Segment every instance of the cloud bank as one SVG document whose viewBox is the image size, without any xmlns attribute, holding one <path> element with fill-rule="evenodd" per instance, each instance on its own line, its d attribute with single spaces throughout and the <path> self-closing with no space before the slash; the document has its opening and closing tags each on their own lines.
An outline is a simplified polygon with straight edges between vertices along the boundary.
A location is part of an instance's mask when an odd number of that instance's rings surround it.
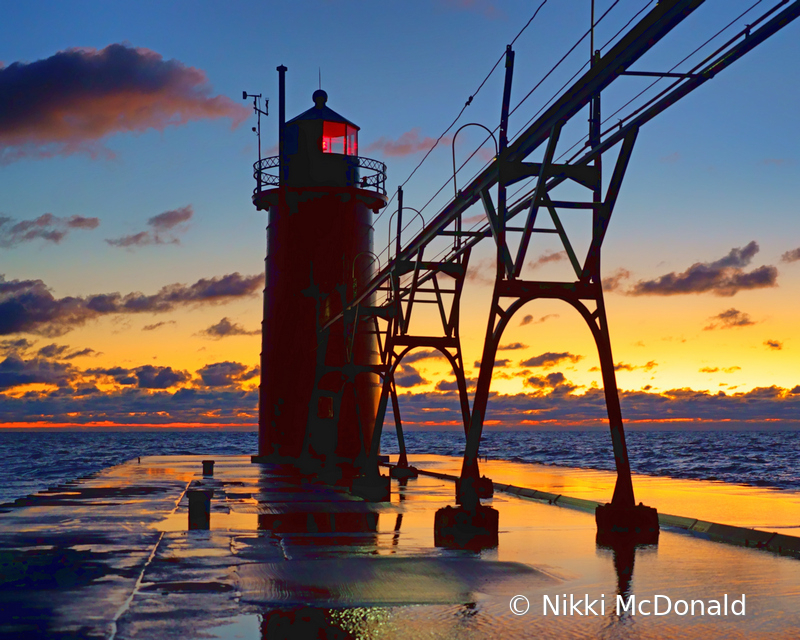
<svg viewBox="0 0 800 640">
<path fill-rule="evenodd" d="M 148 365 L 129 368 L 122 367 L 79 369 L 70 363 L 54 362 L 38 355 L 28 358 L 13 354 L 0 362 L 0 422 L 90 423 L 99 421 L 115 424 L 254 424 L 257 413 L 257 390 L 252 386 L 260 370 L 237 362 L 228 361 L 206 364 L 193 374 L 173 367 Z M 747 424 L 757 427 L 782 425 L 800 427 L 800 384 L 793 388 L 759 387 L 745 393 L 696 391 L 689 388 L 672 389 L 661 393 L 620 390 L 623 414 L 628 425 L 647 424 L 673 428 L 696 428 L 712 422 L 717 426 Z M 559 371 L 539 376 L 528 374 L 524 383 L 531 391 L 512 395 L 491 394 L 486 417 L 488 428 L 557 428 L 583 426 L 608 427 L 603 389 L 588 389 L 585 393 L 575 394 L 576 387 Z M 436 392 L 400 395 L 404 423 L 411 428 L 450 427 L 461 428 L 461 411 L 454 380 L 440 380 Z M 401 374 L 408 377 L 400 388 L 420 385 L 421 375 L 412 367 L 405 367 Z M 45 390 L 30 388 L 32 384 L 48 385 Z M 476 380 L 468 378 L 467 387 L 473 388 Z M 717 367 L 706 369 L 710 373 L 720 371 Z M 729 373 L 739 367 L 720 370 Z M 20 346 L 29 350 L 29 342 Z"/>
<path fill-rule="evenodd" d="M 714 393 L 684 388 L 657 393 L 641 391 L 620 391 L 620 399 L 626 425 L 661 426 L 668 429 L 699 428 L 708 425 L 732 429 L 737 425 L 749 425 L 751 429 L 779 425 L 800 428 L 800 385 L 790 390 L 773 386 L 756 388 L 746 393 Z M 607 414 L 603 389 L 590 389 L 580 395 L 571 393 L 569 383 L 556 374 L 532 378 L 527 386 L 534 388 L 531 392 L 512 395 L 491 394 L 486 415 L 487 428 L 515 429 L 522 428 L 607 427 Z M 405 425 L 409 428 L 460 428 L 461 419 L 457 392 L 402 395 L 400 399 Z"/>
<path fill-rule="evenodd" d="M 110 314 L 148 313 L 160 313 L 170 311 L 181 305 L 220 303 L 255 294 L 263 285 L 263 275 L 243 276 L 237 272 L 223 276 L 201 279 L 191 285 L 173 284 L 164 287 L 155 295 L 147 295 L 137 292 L 124 295 L 117 293 L 91 295 L 86 297 L 72 297 L 56 298 L 42 280 L 7 280 L 0 274 L 0 335 L 20 333 L 30 333 L 51 336 L 61 335 L 91 319 Z"/>
</svg>

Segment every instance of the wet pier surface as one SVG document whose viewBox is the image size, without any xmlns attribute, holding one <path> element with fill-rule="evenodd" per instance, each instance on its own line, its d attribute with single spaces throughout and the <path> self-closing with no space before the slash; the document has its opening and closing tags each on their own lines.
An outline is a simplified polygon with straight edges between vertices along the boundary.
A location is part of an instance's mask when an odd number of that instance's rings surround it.
<svg viewBox="0 0 800 640">
<path fill-rule="evenodd" d="M 213 478 L 202 476 L 201 456 L 143 457 L 0 508 L 0 638 L 668 638 L 795 638 L 800 624 L 800 560 L 763 550 L 719 543 L 664 526 L 657 546 L 613 549 L 596 546 L 594 517 L 589 513 L 499 491 L 490 502 L 500 513 L 499 547 L 480 552 L 433 547 L 434 511 L 453 502 L 453 482 L 427 475 L 401 483 L 393 479 L 391 503 L 366 503 L 339 488 L 305 482 L 276 466 L 252 464 L 246 456 L 217 456 Z M 636 478 L 637 498 L 665 513 L 741 527 L 760 526 L 768 533 L 796 534 L 800 519 L 800 495 L 712 483 Z M 525 487 L 581 500 L 607 500 L 611 477 L 604 473 L 489 461 L 482 469 L 500 486 Z M 188 530 L 188 488 L 213 489 L 209 530 Z M 436 456 L 414 456 L 411 464 L 442 474 L 457 472 L 458 460 Z"/>
</svg>

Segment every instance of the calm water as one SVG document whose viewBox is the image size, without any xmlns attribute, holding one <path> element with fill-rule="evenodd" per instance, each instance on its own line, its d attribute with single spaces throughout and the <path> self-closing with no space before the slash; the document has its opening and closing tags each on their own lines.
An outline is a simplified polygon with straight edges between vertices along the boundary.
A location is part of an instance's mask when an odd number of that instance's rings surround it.
<svg viewBox="0 0 800 640">
<path fill-rule="evenodd" d="M 157 431 L 0 432 L 0 503 L 11 501 L 65 481 L 144 455 L 212 454 L 254 454 L 258 448 L 256 432 L 193 431 L 166 429 Z M 660 476 L 695 479 L 714 479 L 732 483 L 800 490 L 800 432 L 719 432 L 653 432 L 631 431 L 626 434 L 634 472 Z M 480 453 L 491 458 L 574 467 L 613 470 L 613 457 L 608 432 L 492 432 L 485 433 Z M 408 453 L 428 453 L 459 456 L 463 454 L 464 437 L 459 432 L 410 432 L 405 435 Z M 382 452 L 397 453 L 397 441 L 393 431 L 382 437 Z"/>
</svg>

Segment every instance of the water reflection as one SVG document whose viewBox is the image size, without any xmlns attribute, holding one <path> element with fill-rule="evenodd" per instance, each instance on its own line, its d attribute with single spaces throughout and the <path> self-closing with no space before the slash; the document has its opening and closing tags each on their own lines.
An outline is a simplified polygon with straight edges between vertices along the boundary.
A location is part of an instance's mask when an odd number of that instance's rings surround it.
<svg viewBox="0 0 800 640">
<path fill-rule="evenodd" d="M 657 545 L 645 545 L 622 539 L 611 543 L 597 544 L 598 555 L 611 556 L 617 580 L 617 589 L 615 595 L 606 602 L 607 623 L 602 637 L 627 637 L 630 625 L 634 624 L 634 611 L 623 608 L 618 612 L 616 605 L 618 597 L 626 602 L 633 594 L 633 578 L 636 554 L 654 552 L 658 549 Z M 627 631 L 620 636 L 620 630 L 623 626 Z"/>
<path fill-rule="evenodd" d="M 622 540 L 611 545 L 598 545 L 598 548 L 604 549 L 611 552 L 614 567 L 617 579 L 617 595 L 621 596 L 626 599 L 631 593 L 631 589 L 635 559 L 637 545 L 629 541 Z"/>
</svg>

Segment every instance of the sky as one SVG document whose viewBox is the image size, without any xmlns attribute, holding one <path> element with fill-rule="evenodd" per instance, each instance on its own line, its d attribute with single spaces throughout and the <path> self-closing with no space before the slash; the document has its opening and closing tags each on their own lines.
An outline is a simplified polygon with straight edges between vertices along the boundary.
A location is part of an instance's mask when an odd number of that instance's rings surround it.
<svg viewBox="0 0 800 640">
<path fill-rule="evenodd" d="M 216 2 L 56 2 L 8 3 L 0 29 L 0 423 L 4 426 L 81 425 L 255 425 L 256 417 L 266 218 L 250 203 L 257 150 L 251 101 L 242 101 L 242 90 L 269 98 L 269 116 L 261 119 L 263 156 L 277 153 L 277 65 L 287 65 L 287 119 L 312 106 L 311 94 L 322 84 L 332 108 L 360 126 L 360 154 L 387 163 L 389 194 L 404 184 L 404 202 L 428 220 L 452 198 L 452 150 L 463 167 L 457 178 L 462 187 L 495 153 L 479 127 L 456 128 L 473 121 L 494 129 L 499 121 L 503 64 L 481 83 L 541 3 L 495 0 L 437 0 L 375 3 L 310 0 L 296 3 Z M 800 215 L 800 132 L 796 115 L 800 97 L 800 22 L 795 22 L 642 128 L 605 241 L 603 259 L 607 310 L 624 416 L 628 425 L 680 428 L 800 427 Z M 527 304 L 508 326 L 497 358 L 487 419 L 490 428 L 589 427 L 605 425 L 597 352 L 581 317 L 564 303 L 543 301 Z M 513 138 L 589 59 L 590 0 L 549 0 L 517 39 L 509 138 Z M 725 39 L 699 47 L 729 23 L 728 38 L 778 2 L 763 0 L 753 12 L 740 17 L 755 1 L 709 0 L 634 67 L 645 71 L 688 70 Z M 406 358 L 398 374 L 403 417 L 408 427 L 458 427 L 458 404 L 445 360 L 419 350 Z M 468 378 L 476 379 L 490 300 L 493 248 L 485 241 L 473 254 L 463 302 L 461 334 Z M 595 48 L 603 48 L 641 10 L 655 5 L 645 0 L 596 0 Z M 528 267 L 537 279 L 563 279 L 570 268 L 560 245 L 532 246 Z M 603 114 L 613 126 L 615 111 L 651 82 L 623 77 L 603 94 Z M 393 201 L 375 222 L 375 253 L 381 254 L 388 241 Z M 589 236 L 579 212 L 565 224 L 579 247 Z M 471 104 L 409 180 L 415 168 L 472 95 Z M 586 134 L 577 125 L 565 128 L 563 150 Z M 422 224 L 416 217 L 403 235 L 409 238 Z M 478 207 L 465 218 L 481 221 Z"/>
</svg>

